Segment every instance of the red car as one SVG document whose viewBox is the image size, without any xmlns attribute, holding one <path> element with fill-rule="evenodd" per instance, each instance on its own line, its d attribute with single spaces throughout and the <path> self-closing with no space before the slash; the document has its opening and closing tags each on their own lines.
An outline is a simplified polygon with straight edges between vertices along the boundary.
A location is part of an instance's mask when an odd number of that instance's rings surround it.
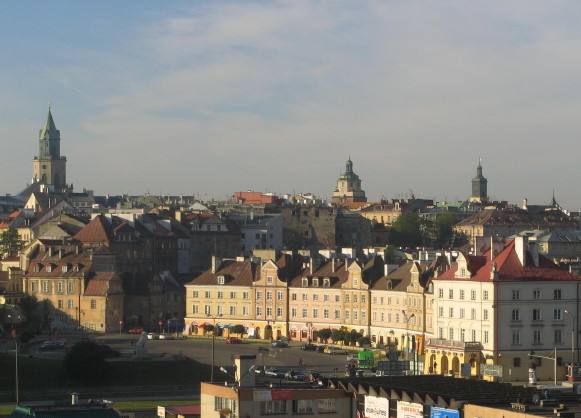
<svg viewBox="0 0 581 418">
<path fill-rule="evenodd" d="M 238 344 L 242 343 L 242 340 L 238 338 L 234 337 L 230 337 L 226 339 L 226 343 L 229 344 Z"/>
<path fill-rule="evenodd" d="M 131 334 L 140 334 L 145 331 L 144 330 L 143 328 L 132 328 L 134 329 L 130 329 L 129 332 Z"/>
</svg>

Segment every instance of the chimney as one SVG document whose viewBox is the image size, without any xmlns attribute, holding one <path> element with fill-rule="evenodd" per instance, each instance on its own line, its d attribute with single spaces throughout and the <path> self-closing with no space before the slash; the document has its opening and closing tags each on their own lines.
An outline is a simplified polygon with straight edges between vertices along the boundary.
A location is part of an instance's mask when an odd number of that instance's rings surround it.
<svg viewBox="0 0 581 418">
<path fill-rule="evenodd" d="M 314 259 L 315 258 L 311 257 L 309 259 L 309 269 L 311 276 L 314 272 Z"/>
<path fill-rule="evenodd" d="M 348 272 L 349 260 L 348 258 L 347 258 L 345 258 L 345 262 L 344 263 L 346 272 L 347 270 Z"/>
<path fill-rule="evenodd" d="M 214 256 L 212 256 L 211 261 L 211 271 L 212 273 L 216 273 L 218 269 L 221 262 L 221 261 L 218 257 Z"/>
<path fill-rule="evenodd" d="M 256 355 L 235 355 L 234 362 L 236 367 L 235 376 L 239 387 L 254 387 L 256 383 L 256 374 L 253 369 L 253 367 L 256 367 Z"/>
<path fill-rule="evenodd" d="M 53 256 L 53 247 L 48 247 L 48 256 L 51 257 Z"/>
<path fill-rule="evenodd" d="M 336 265 L 336 260 L 333 256 L 333 258 L 331 258 L 331 269 L 332 273 L 335 273 Z"/>
<path fill-rule="evenodd" d="M 64 251 L 63 249 L 59 249 L 58 252 L 58 258 L 61 259 L 63 258 Z"/>
<path fill-rule="evenodd" d="M 505 243 L 503 237 L 490 237 L 490 259 L 493 260 L 504 248 Z"/>
<path fill-rule="evenodd" d="M 182 221 L 182 211 L 180 210 L 176 210 L 175 213 L 175 220 L 181 223 Z"/>
<path fill-rule="evenodd" d="M 515 250 L 518 257 L 523 267 L 526 267 L 526 253 L 527 241 L 528 241 L 527 237 L 517 236 L 515 239 Z"/>
<path fill-rule="evenodd" d="M 539 258 L 538 243 L 537 241 L 531 242 L 529 240 L 529 251 L 532 257 L 535 266 L 539 268 Z"/>
</svg>

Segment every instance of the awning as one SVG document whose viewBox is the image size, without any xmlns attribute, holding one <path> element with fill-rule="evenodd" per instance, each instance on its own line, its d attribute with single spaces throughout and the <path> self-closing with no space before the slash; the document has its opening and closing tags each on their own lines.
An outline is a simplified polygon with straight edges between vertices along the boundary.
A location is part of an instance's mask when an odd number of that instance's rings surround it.
<svg viewBox="0 0 581 418">
<path fill-rule="evenodd" d="M 230 325 L 227 324 L 225 325 L 220 326 L 224 329 L 226 329 L 230 328 Z"/>
<path fill-rule="evenodd" d="M 203 324 L 202 322 L 199 326 L 198 324 L 198 328 L 204 328 L 207 323 L 205 322 Z"/>
</svg>

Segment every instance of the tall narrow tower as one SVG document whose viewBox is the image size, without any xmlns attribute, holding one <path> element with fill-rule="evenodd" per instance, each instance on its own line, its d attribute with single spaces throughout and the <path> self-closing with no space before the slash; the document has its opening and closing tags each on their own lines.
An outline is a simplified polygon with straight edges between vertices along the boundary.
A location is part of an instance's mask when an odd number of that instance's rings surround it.
<svg viewBox="0 0 581 418">
<path fill-rule="evenodd" d="M 353 171 L 353 164 L 349 157 L 349 159 L 346 164 L 346 170 L 339 178 L 337 182 L 337 186 L 333 193 L 332 202 L 335 203 L 360 202 L 368 202 L 365 193 L 361 188 L 361 181 L 358 176 Z"/>
<path fill-rule="evenodd" d="M 34 157 L 33 162 L 33 178 L 35 182 L 40 182 L 58 189 L 66 188 L 66 157 L 60 155 L 60 131 L 56 129 L 49 106 L 48 116 L 44 128 L 40 130 L 39 137 L 39 155 Z"/>
<path fill-rule="evenodd" d="M 472 180 L 472 194 L 469 200 L 472 202 L 477 202 L 482 203 L 488 200 L 487 193 L 487 179 L 483 177 L 482 172 L 481 159 L 479 159 L 479 163 L 477 167 L 477 172 L 476 176 Z"/>
</svg>

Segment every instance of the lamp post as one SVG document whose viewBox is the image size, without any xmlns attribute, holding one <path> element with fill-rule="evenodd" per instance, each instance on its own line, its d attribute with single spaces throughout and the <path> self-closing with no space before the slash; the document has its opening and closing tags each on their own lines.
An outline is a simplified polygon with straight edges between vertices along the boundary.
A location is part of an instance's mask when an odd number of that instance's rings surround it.
<svg viewBox="0 0 581 418">
<path fill-rule="evenodd" d="M 572 362 L 575 362 L 575 339 L 576 335 L 575 331 L 577 323 L 578 314 L 573 315 L 570 311 L 566 310 L 564 310 L 565 313 L 572 317 L 571 338 L 572 338 L 571 345 L 572 356 L 571 359 Z"/>
<path fill-rule="evenodd" d="M 529 357 L 530 359 L 535 358 L 542 358 L 546 359 L 553 360 L 554 364 L 554 384 L 556 387 L 557 383 L 557 349 L 555 346 L 554 351 L 554 357 L 537 355 L 533 349 L 529 353 Z"/>
<path fill-rule="evenodd" d="M 212 314 L 207 314 L 207 318 L 208 317 L 213 319 L 213 328 L 214 326 L 212 333 L 212 346 L 211 357 L 212 361 L 211 368 L 211 383 L 213 383 L 214 376 L 215 354 L 215 344 L 216 322 L 216 318 L 221 317 L 222 317 L 222 314 L 210 315 Z"/>
<path fill-rule="evenodd" d="M 406 342 L 405 349 L 406 351 L 405 356 L 405 360 L 409 360 L 409 345 L 410 347 L 409 338 L 410 340 L 409 331 L 409 323 L 410 319 L 414 317 L 416 315 L 413 313 L 410 315 L 407 314 L 405 310 L 402 310 L 402 312 L 406 326 Z M 414 373 L 415 371 L 415 354 L 414 356 Z"/>
<path fill-rule="evenodd" d="M 307 322 L 306 324 L 308 329 L 307 331 L 308 333 L 307 337 L 309 345 L 311 342 L 311 336 L 312 322 Z"/>
</svg>

